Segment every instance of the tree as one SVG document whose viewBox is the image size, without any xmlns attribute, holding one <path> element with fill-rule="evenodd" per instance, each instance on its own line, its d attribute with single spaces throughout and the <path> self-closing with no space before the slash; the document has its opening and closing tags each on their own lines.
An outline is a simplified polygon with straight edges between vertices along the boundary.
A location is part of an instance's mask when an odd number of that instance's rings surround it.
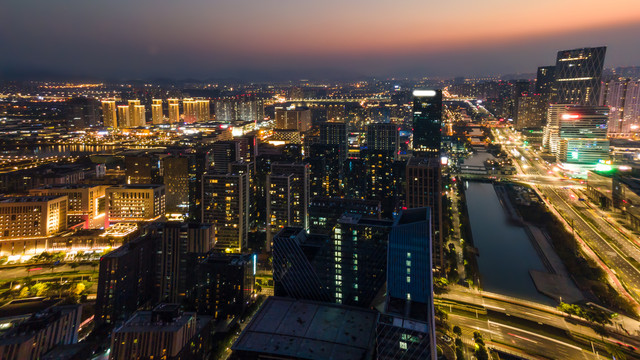
<svg viewBox="0 0 640 360">
<path fill-rule="evenodd" d="M 456 360 L 462 360 L 464 359 L 464 355 L 463 351 L 461 347 L 459 347 L 455 349 Z"/>
</svg>

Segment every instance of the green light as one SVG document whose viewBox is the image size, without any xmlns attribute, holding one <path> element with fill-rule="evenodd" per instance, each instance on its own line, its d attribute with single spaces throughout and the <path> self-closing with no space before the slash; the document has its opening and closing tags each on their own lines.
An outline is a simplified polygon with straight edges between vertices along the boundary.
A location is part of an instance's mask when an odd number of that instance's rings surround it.
<svg viewBox="0 0 640 360">
<path fill-rule="evenodd" d="M 613 170 L 612 166 L 607 164 L 601 163 L 597 163 L 595 169 L 597 171 L 604 172 L 608 172 Z"/>
</svg>

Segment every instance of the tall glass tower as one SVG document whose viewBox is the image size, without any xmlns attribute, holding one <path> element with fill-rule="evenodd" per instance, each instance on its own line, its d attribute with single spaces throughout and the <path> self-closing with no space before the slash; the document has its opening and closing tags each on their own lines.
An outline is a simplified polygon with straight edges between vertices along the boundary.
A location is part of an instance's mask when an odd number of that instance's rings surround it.
<svg viewBox="0 0 640 360">
<path fill-rule="evenodd" d="M 418 156 L 433 157 L 439 158 L 440 154 L 441 138 L 442 110 L 442 94 L 441 90 L 413 90 L 413 144 L 414 154 Z"/>
<path fill-rule="evenodd" d="M 598 106 L 599 93 L 602 73 L 606 50 L 606 47 L 597 47 L 558 51 L 555 69 L 555 103 L 560 104 L 568 104 Z"/>
</svg>

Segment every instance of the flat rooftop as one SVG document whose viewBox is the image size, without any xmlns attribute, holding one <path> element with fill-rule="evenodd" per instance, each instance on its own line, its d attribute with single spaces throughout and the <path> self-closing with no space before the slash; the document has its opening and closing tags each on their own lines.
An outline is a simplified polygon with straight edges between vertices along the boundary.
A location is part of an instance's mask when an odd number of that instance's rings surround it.
<svg viewBox="0 0 640 360">
<path fill-rule="evenodd" d="M 62 195 L 52 195 L 50 196 L 32 196 L 10 197 L 4 197 L 0 198 L 0 203 L 34 203 L 45 202 L 53 200 L 62 197 Z"/>
<path fill-rule="evenodd" d="M 269 297 L 233 345 L 231 350 L 313 360 L 328 359 L 341 360 L 366 358 L 372 349 L 375 336 L 375 328 L 378 315 L 376 311 L 335 304 L 331 304 L 277 297 Z"/>
</svg>

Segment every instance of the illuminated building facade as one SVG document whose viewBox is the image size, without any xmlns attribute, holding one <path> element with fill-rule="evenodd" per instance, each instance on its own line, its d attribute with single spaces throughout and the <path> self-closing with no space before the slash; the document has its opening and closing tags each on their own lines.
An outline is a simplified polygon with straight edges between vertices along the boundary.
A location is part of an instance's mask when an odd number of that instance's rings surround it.
<svg viewBox="0 0 640 360">
<path fill-rule="evenodd" d="M 104 227 L 105 205 L 105 191 L 108 186 L 100 185 L 86 185 L 78 184 L 70 185 L 52 185 L 30 190 L 30 195 L 45 196 L 62 196 L 66 195 L 68 198 L 68 211 L 67 213 L 69 226 L 75 226 L 81 224 L 83 229 L 98 229 Z"/>
<path fill-rule="evenodd" d="M 50 236 L 67 229 L 68 197 L 66 196 L 36 196 L 14 197 L 4 197 L 0 198 L 0 240 L 40 237 L 45 237 Z"/>
<path fill-rule="evenodd" d="M 104 127 L 114 128 L 118 127 L 116 107 L 116 103 L 115 100 L 103 100 L 102 103 L 103 123 Z"/>
<path fill-rule="evenodd" d="M 279 162 L 271 164 L 271 173 L 268 175 L 266 188 L 267 194 L 267 217 L 266 221 L 267 227 L 267 243 L 269 247 L 272 236 L 284 227 L 293 226 L 308 229 L 309 179 L 309 165 L 300 163 L 290 163 Z"/>
<path fill-rule="evenodd" d="M 132 125 L 137 127 L 146 125 L 146 110 L 144 105 L 135 105 L 134 108 L 133 124 Z"/>
<path fill-rule="evenodd" d="M 117 107 L 117 120 L 118 128 L 126 128 L 130 126 L 130 115 L 129 106 L 127 105 L 120 105 L 118 106 Z"/>
<path fill-rule="evenodd" d="M 179 99 L 168 99 L 168 105 L 169 123 L 172 124 L 179 123 L 180 121 L 179 103 Z"/>
<path fill-rule="evenodd" d="M 144 107 L 141 103 L 141 101 L 136 99 L 137 100 L 128 100 L 128 127 L 135 127 L 140 126 L 142 120 L 144 120 Z M 142 119 L 140 115 L 141 111 L 140 106 L 142 106 Z"/>
<path fill-rule="evenodd" d="M 640 131 L 640 80 L 622 79 L 619 80 L 613 80 L 603 83 L 601 94 L 600 103 L 604 106 L 608 106 L 610 110 L 608 126 L 608 137 L 637 138 Z"/>
<path fill-rule="evenodd" d="M 310 130 L 312 125 L 311 118 L 311 111 L 307 108 L 298 108 L 294 106 L 288 107 L 276 107 L 275 112 L 275 128 L 285 130 L 296 130 L 302 132 Z"/>
<path fill-rule="evenodd" d="M 197 112 L 196 101 L 193 99 L 189 98 L 185 98 L 184 100 L 183 98 L 183 119 L 185 123 L 192 123 L 196 122 L 197 118 Z"/>
<path fill-rule="evenodd" d="M 430 228 L 430 213 L 428 208 L 403 210 L 395 220 L 389 236 L 387 271 L 387 299 L 384 313 L 378 319 L 376 346 L 378 359 L 436 359 L 436 343 L 433 289 L 432 256 L 429 236 L 432 232 Z"/>
<path fill-rule="evenodd" d="M 249 198 L 247 192 L 247 174 L 230 173 L 222 174 L 207 173 L 203 176 L 202 185 L 202 222 L 214 224 L 216 232 L 216 243 L 215 248 L 224 251 L 238 253 L 247 247 L 249 219 Z"/>
<path fill-rule="evenodd" d="M 152 113 L 152 122 L 154 125 L 158 125 L 163 123 L 164 122 L 162 104 L 162 99 L 154 99 L 153 98 L 151 107 Z"/>
<path fill-rule="evenodd" d="M 442 94 L 441 90 L 413 90 L 413 147 L 414 153 L 424 156 L 439 158 L 440 156 L 442 115 Z"/>
<path fill-rule="evenodd" d="M 599 96 L 602 72 L 606 53 L 606 47 L 598 47 L 596 48 L 584 48 L 559 51 L 557 55 L 555 70 L 555 95 L 551 102 L 559 104 L 572 104 L 590 106 L 597 106 Z"/>
<path fill-rule="evenodd" d="M 397 125 L 389 123 L 376 123 L 368 125 L 366 135 L 367 149 L 383 151 L 387 151 L 393 154 L 396 159 L 399 149 L 399 130 Z"/>
<path fill-rule="evenodd" d="M 205 122 L 210 120 L 210 100 L 198 99 L 195 104 L 196 108 L 196 118 L 197 122 Z"/>
<path fill-rule="evenodd" d="M 164 185 L 143 184 L 139 185 L 132 185 L 122 185 L 110 187 L 106 189 L 106 205 L 105 228 L 108 228 L 112 223 L 125 222 L 145 222 L 155 220 L 165 215 L 166 198 Z"/>
</svg>

